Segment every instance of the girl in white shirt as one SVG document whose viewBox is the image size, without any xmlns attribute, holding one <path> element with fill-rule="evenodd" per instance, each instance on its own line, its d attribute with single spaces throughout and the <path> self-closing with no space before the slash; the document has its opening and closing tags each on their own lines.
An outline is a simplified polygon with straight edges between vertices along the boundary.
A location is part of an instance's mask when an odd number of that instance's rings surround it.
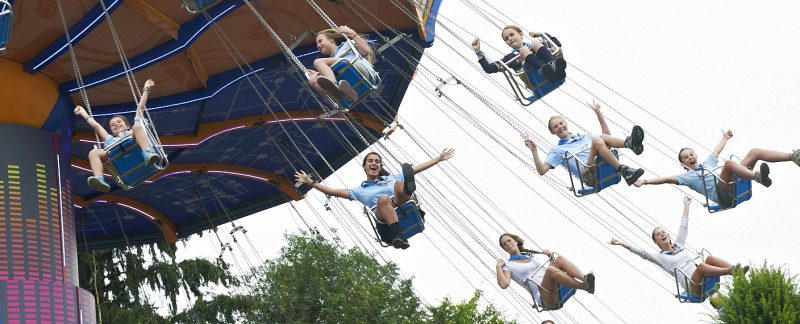
<svg viewBox="0 0 800 324">
<path fill-rule="evenodd" d="M 542 267 L 552 253 L 545 248 L 542 252 L 525 249 L 523 245 L 524 241 L 514 234 L 504 233 L 499 240 L 500 245 L 510 256 L 509 260 L 499 259 L 496 268 L 498 285 L 504 289 L 509 286 L 511 279 L 527 289 L 535 301 L 546 309 L 559 309 L 558 293 L 560 285 L 576 289 L 584 289 L 593 295 L 595 288 L 595 278 L 593 273 L 584 274 L 578 267 L 565 257 L 559 255 L 546 267 Z"/>
<path fill-rule="evenodd" d="M 689 206 L 692 199 L 688 196 L 683 199 L 684 209 L 680 228 L 675 243 L 670 240 L 670 236 L 664 228 L 659 227 L 655 228 L 652 234 L 652 238 L 661 251 L 657 252 L 646 251 L 617 239 L 612 239 L 609 244 L 622 246 L 646 260 L 654 263 L 670 274 L 674 274 L 685 291 L 696 297 L 701 297 L 703 293 L 701 283 L 705 275 L 715 276 L 730 275 L 739 268 L 746 273 L 750 266 L 733 265 L 721 258 L 709 255 L 701 264 L 694 264 L 694 256 L 684 249 L 688 232 L 688 222 Z M 689 274 L 690 278 L 688 288 L 685 274 Z"/>
</svg>

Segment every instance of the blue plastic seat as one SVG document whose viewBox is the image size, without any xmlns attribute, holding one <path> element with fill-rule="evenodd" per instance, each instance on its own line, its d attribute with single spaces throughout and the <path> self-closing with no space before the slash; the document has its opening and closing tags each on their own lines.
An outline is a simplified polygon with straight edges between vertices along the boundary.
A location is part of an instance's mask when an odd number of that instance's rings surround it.
<svg viewBox="0 0 800 324">
<path fill-rule="evenodd" d="M 576 175 L 572 174 L 572 170 L 568 168 L 570 175 L 570 180 L 573 192 L 576 197 L 581 197 L 599 192 L 603 189 L 619 183 L 621 179 L 620 173 L 601 157 L 599 155 L 595 156 L 594 167 L 596 170 L 596 177 L 595 182 L 597 183 L 596 187 L 593 187 L 586 185 L 585 181 L 580 174 Z M 564 156 L 578 165 L 578 169 L 586 168 L 587 166 L 580 161 L 575 156 L 567 152 L 567 155 L 571 155 L 573 156 Z M 614 149 L 610 150 L 615 157 L 619 156 L 618 150 Z M 572 177 L 580 179 L 579 186 L 576 186 Z"/>
<path fill-rule="evenodd" d="M 530 68 L 525 63 L 524 72 L 522 76 L 527 88 L 533 93 L 526 98 L 531 104 L 537 100 L 542 98 L 549 93 L 561 86 L 566 81 L 564 79 L 554 82 L 547 80 L 541 72 Z"/>
<path fill-rule="evenodd" d="M 120 187 L 126 190 L 131 189 L 164 170 L 168 164 L 168 159 L 162 147 L 158 145 L 153 133 L 146 124 L 145 129 L 151 146 L 162 161 L 151 166 L 146 165 L 141 149 L 136 143 L 132 133 L 130 133 L 111 145 L 105 148 L 108 158 L 104 165 L 105 170 L 109 172 Z"/>
<path fill-rule="evenodd" d="M 710 213 L 713 213 L 729 209 L 734 208 L 740 204 L 748 200 L 752 197 L 752 180 L 748 179 L 744 179 L 734 176 L 733 188 L 732 189 L 733 195 L 732 204 L 729 206 L 721 205 L 712 201 L 707 201 L 707 208 Z"/>
<path fill-rule="evenodd" d="M 407 239 L 415 235 L 424 231 L 424 218 L 421 214 L 416 201 L 411 200 L 400 206 L 395 208 L 403 235 Z"/>
<path fill-rule="evenodd" d="M 0 55 L 3 55 L 5 53 L 6 47 L 10 39 L 11 35 L 13 20 L 13 14 L 12 7 L 8 0 L 0 0 Z"/>
<path fill-rule="evenodd" d="M 425 227 L 424 213 L 420 211 L 418 203 L 414 200 L 410 200 L 402 205 L 395 208 L 403 237 L 408 239 L 415 235 L 424 231 Z M 364 207 L 364 213 L 369 219 L 373 227 L 377 240 L 382 246 L 386 247 L 390 246 L 382 240 L 377 227 L 378 226 L 377 219 L 375 215 L 375 207 L 369 213 L 366 207 Z"/>
<path fill-rule="evenodd" d="M 707 275 L 703 277 L 702 288 L 703 293 L 701 297 L 692 296 L 686 291 L 681 292 L 678 296 L 678 298 L 681 303 L 685 302 L 694 303 L 700 303 L 704 302 L 707 298 L 713 295 L 717 292 L 719 288 L 718 284 L 720 280 L 720 276 L 711 276 Z"/>
<path fill-rule="evenodd" d="M 372 91 L 377 88 L 377 83 L 380 81 L 374 83 L 370 82 L 368 71 L 361 71 L 346 59 L 340 59 L 331 67 L 336 77 L 337 82 L 341 80 L 346 80 L 358 95 L 358 99 L 364 98 Z M 344 107 L 347 108 L 351 107 L 356 102 L 351 102 L 346 99 L 342 99 L 341 102 Z"/>
</svg>

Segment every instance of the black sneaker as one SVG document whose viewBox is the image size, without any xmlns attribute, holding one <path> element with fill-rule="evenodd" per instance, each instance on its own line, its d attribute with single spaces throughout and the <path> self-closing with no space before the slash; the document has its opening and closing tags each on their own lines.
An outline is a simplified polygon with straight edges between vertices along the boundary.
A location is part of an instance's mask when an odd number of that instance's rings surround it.
<svg viewBox="0 0 800 324">
<path fill-rule="evenodd" d="M 643 151 L 644 147 L 643 148 L 644 131 L 640 126 L 636 125 L 633 128 L 630 136 L 625 139 L 624 144 L 625 147 L 631 149 L 636 155 L 640 155 Z"/>
<path fill-rule="evenodd" d="M 413 194 L 416 188 L 414 178 L 414 173 L 412 165 L 405 162 L 402 166 L 402 171 L 404 178 L 404 192 L 409 196 Z"/>
<path fill-rule="evenodd" d="M 620 174 L 625 180 L 629 186 L 635 183 L 644 173 L 644 169 L 634 169 L 625 165 L 621 165 L 618 170 Z"/>
<path fill-rule="evenodd" d="M 754 172 L 753 180 L 761 184 L 766 187 L 770 187 L 772 183 L 772 181 L 769 177 L 769 173 L 770 173 L 769 167 L 767 163 L 761 163 L 760 167 L 760 171 Z"/>
<path fill-rule="evenodd" d="M 583 279 L 584 285 L 585 290 L 590 294 L 594 294 L 595 290 L 595 276 L 593 272 L 589 272 L 589 273 L 585 275 Z"/>
<path fill-rule="evenodd" d="M 554 62 L 550 62 L 543 65 L 542 66 L 540 70 L 544 77 L 548 80 L 552 82 L 554 82 L 560 80 L 559 76 L 553 63 Z"/>
<path fill-rule="evenodd" d="M 407 240 L 403 237 L 402 236 L 398 236 L 392 239 L 392 246 L 397 249 L 402 249 L 404 250 L 410 247 L 410 245 Z"/>
<path fill-rule="evenodd" d="M 566 75 L 565 70 L 567 66 L 567 62 L 562 58 L 557 58 L 555 61 L 555 69 L 556 73 L 561 79 L 565 79 Z"/>
</svg>

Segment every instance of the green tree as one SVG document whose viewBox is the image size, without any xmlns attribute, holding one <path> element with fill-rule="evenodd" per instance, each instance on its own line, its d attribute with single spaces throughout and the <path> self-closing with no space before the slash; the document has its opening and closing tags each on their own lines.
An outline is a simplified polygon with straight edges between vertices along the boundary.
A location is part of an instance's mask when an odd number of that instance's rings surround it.
<svg viewBox="0 0 800 324">
<path fill-rule="evenodd" d="M 763 267 L 752 269 L 748 274 L 736 273 L 733 277 L 733 282 L 729 286 L 729 291 L 720 298 L 719 304 L 722 308 L 716 319 L 723 323 L 800 323 L 800 292 L 798 285 L 797 277 L 789 274 L 786 270 L 779 267 L 770 266 L 765 262 Z"/>
<path fill-rule="evenodd" d="M 110 249 L 79 252 L 79 270 L 80 286 L 94 294 L 97 299 L 98 321 L 109 323 L 168 323 L 169 320 L 158 314 L 154 305 L 155 301 L 148 298 L 169 300 L 169 310 L 171 314 L 177 313 L 177 301 L 179 294 L 183 293 L 188 296 L 201 299 L 205 294 L 203 290 L 213 284 L 228 287 L 236 286 L 239 282 L 229 271 L 227 264 L 218 260 L 192 259 L 175 262 L 175 245 L 147 245 L 121 249 Z M 146 290 L 154 292 L 157 297 L 147 297 Z"/>
<path fill-rule="evenodd" d="M 454 304 L 446 297 L 438 307 L 429 306 L 427 311 L 431 312 L 427 321 L 435 323 L 484 323 L 497 324 L 506 323 L 501 314 L 493 305 L 488 305 L 484 311 L 478 310 L 478 302 L 481 296 L 481 291 L 476 291 L 471 299 L 465 302 L 458 304 Z"/>
</svg>

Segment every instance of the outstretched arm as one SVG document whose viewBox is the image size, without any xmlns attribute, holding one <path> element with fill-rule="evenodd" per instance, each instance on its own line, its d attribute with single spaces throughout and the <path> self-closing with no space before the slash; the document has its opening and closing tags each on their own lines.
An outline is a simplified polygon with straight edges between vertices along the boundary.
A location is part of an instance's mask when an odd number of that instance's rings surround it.
<svg viewBox="0 0 800 324">
<path fill-rule="evenodd" d="M 638 179 L 634 184 L 637 188 L 646 185 L 658 185 L 667 183 L 670 184 L 678 184 L 678 179 L 674 176 L 663 176 L 665 177 L 660 177 L 648 179 Z"/>
<path fill-rule="evenodd" d="M 148 98 L 150 90 L 154 85 L 154 81 L 152 79 L 148 79 L 145 83 L 136 111 L 136 117 L 142 118 L 144 108 L 145 108 Z"/>
<path fill-rule="evenodd" d="M 688 225 L 689 207 L 693 198 L 686 196 L 683 200 L 684 208 L 680 226 L 676 240 L 676 244 L 682 247 L 686 245 L 686 239 L 688 236 Z"/>
<path fill-rule="evenodd" d="M 84 119 L 87 123 L 94 131 L 100 138 L 102 142 L 109 136 L 108 132 L 91 116 L 88 114 L 82 106 L 76 106 L 74 109 L 74 114 Z"/>
<path fill-rule="evenodd" d="M 648 253 L 641 249 L 631 246 L 627 243 L 623 241 L 616 239 L 612 238 L 609 244 L 614 245 L 619 245 L 624 247 L 633 253 L 639 256 L 644 259 L 654 263 L 660 266 L 661 265 L 657 258 L 649 253 Z"/>
<path fill-rule="evenodd" d="M 497 280 L 498 285 L 503 289 L 507 288 L 508 287 L 510 283 L 511 275 L 510 271 L 504 271 L 503 268 L 504 264 L 505 266 L 505 261 L 501 259 L 499 259 L 496 266 Z"/>
<path fill-rule="evenodd" d="M 523 139 L 525 144 L 531 151 L 536 169 L 539 174 L 542 175 L 546 174 L 551 168 L 547 163 L 542 162 L 540 158 L 534 142 L 531 140 L 527 134 L 522 134 Z"/>
<path fill-rule="evenodd" d="M 716 156 L 720 156 L 719 155 L 724 148 L 727 142 L 733 135 L 732 131 L 730 129 L 722 132 L 722 137 L 719 143 L 714 147 L 713 152 Z"/>
<path fill-rule="evenodd" d="M 436 157 L 426 162 L 413 166 L 413 170 L 415 174 L 425 170 L 440 162 L 445 161 L 453 157 L 454 153 L 454 149 L 450 148 L 444 150 Z"/>
<path fill-rule="evenodd" d="M 341 198 L 350 199 L 350 194 L 349 190 L 345 189 L 337 189 L 331 188 L 315 181 L 304 172 L 305 171 L 300 170 L 295 173 L 295 179 L 296 181 L 310 186 L 315 189 L 319 190 L 327 195 Z"/>
<path fill-rule="evenodd" d="M 602 133 L 603 134 L 607 135 L 611 135 L 607 124 L 600 107 L 599 103 L 595 102 L 593 98 L 592 108 L 596 115 L 600 124 Z"/>
<path fill-rule="evenodd" d="M 365 39 L 352 29 L 347 26 L 340 26 L 337 30 L 341 33 L 346 37 L 354 41 L 357 51 L 363 56 L 367 56 L 371 51 L 369 46 Z"/>
</svg>

